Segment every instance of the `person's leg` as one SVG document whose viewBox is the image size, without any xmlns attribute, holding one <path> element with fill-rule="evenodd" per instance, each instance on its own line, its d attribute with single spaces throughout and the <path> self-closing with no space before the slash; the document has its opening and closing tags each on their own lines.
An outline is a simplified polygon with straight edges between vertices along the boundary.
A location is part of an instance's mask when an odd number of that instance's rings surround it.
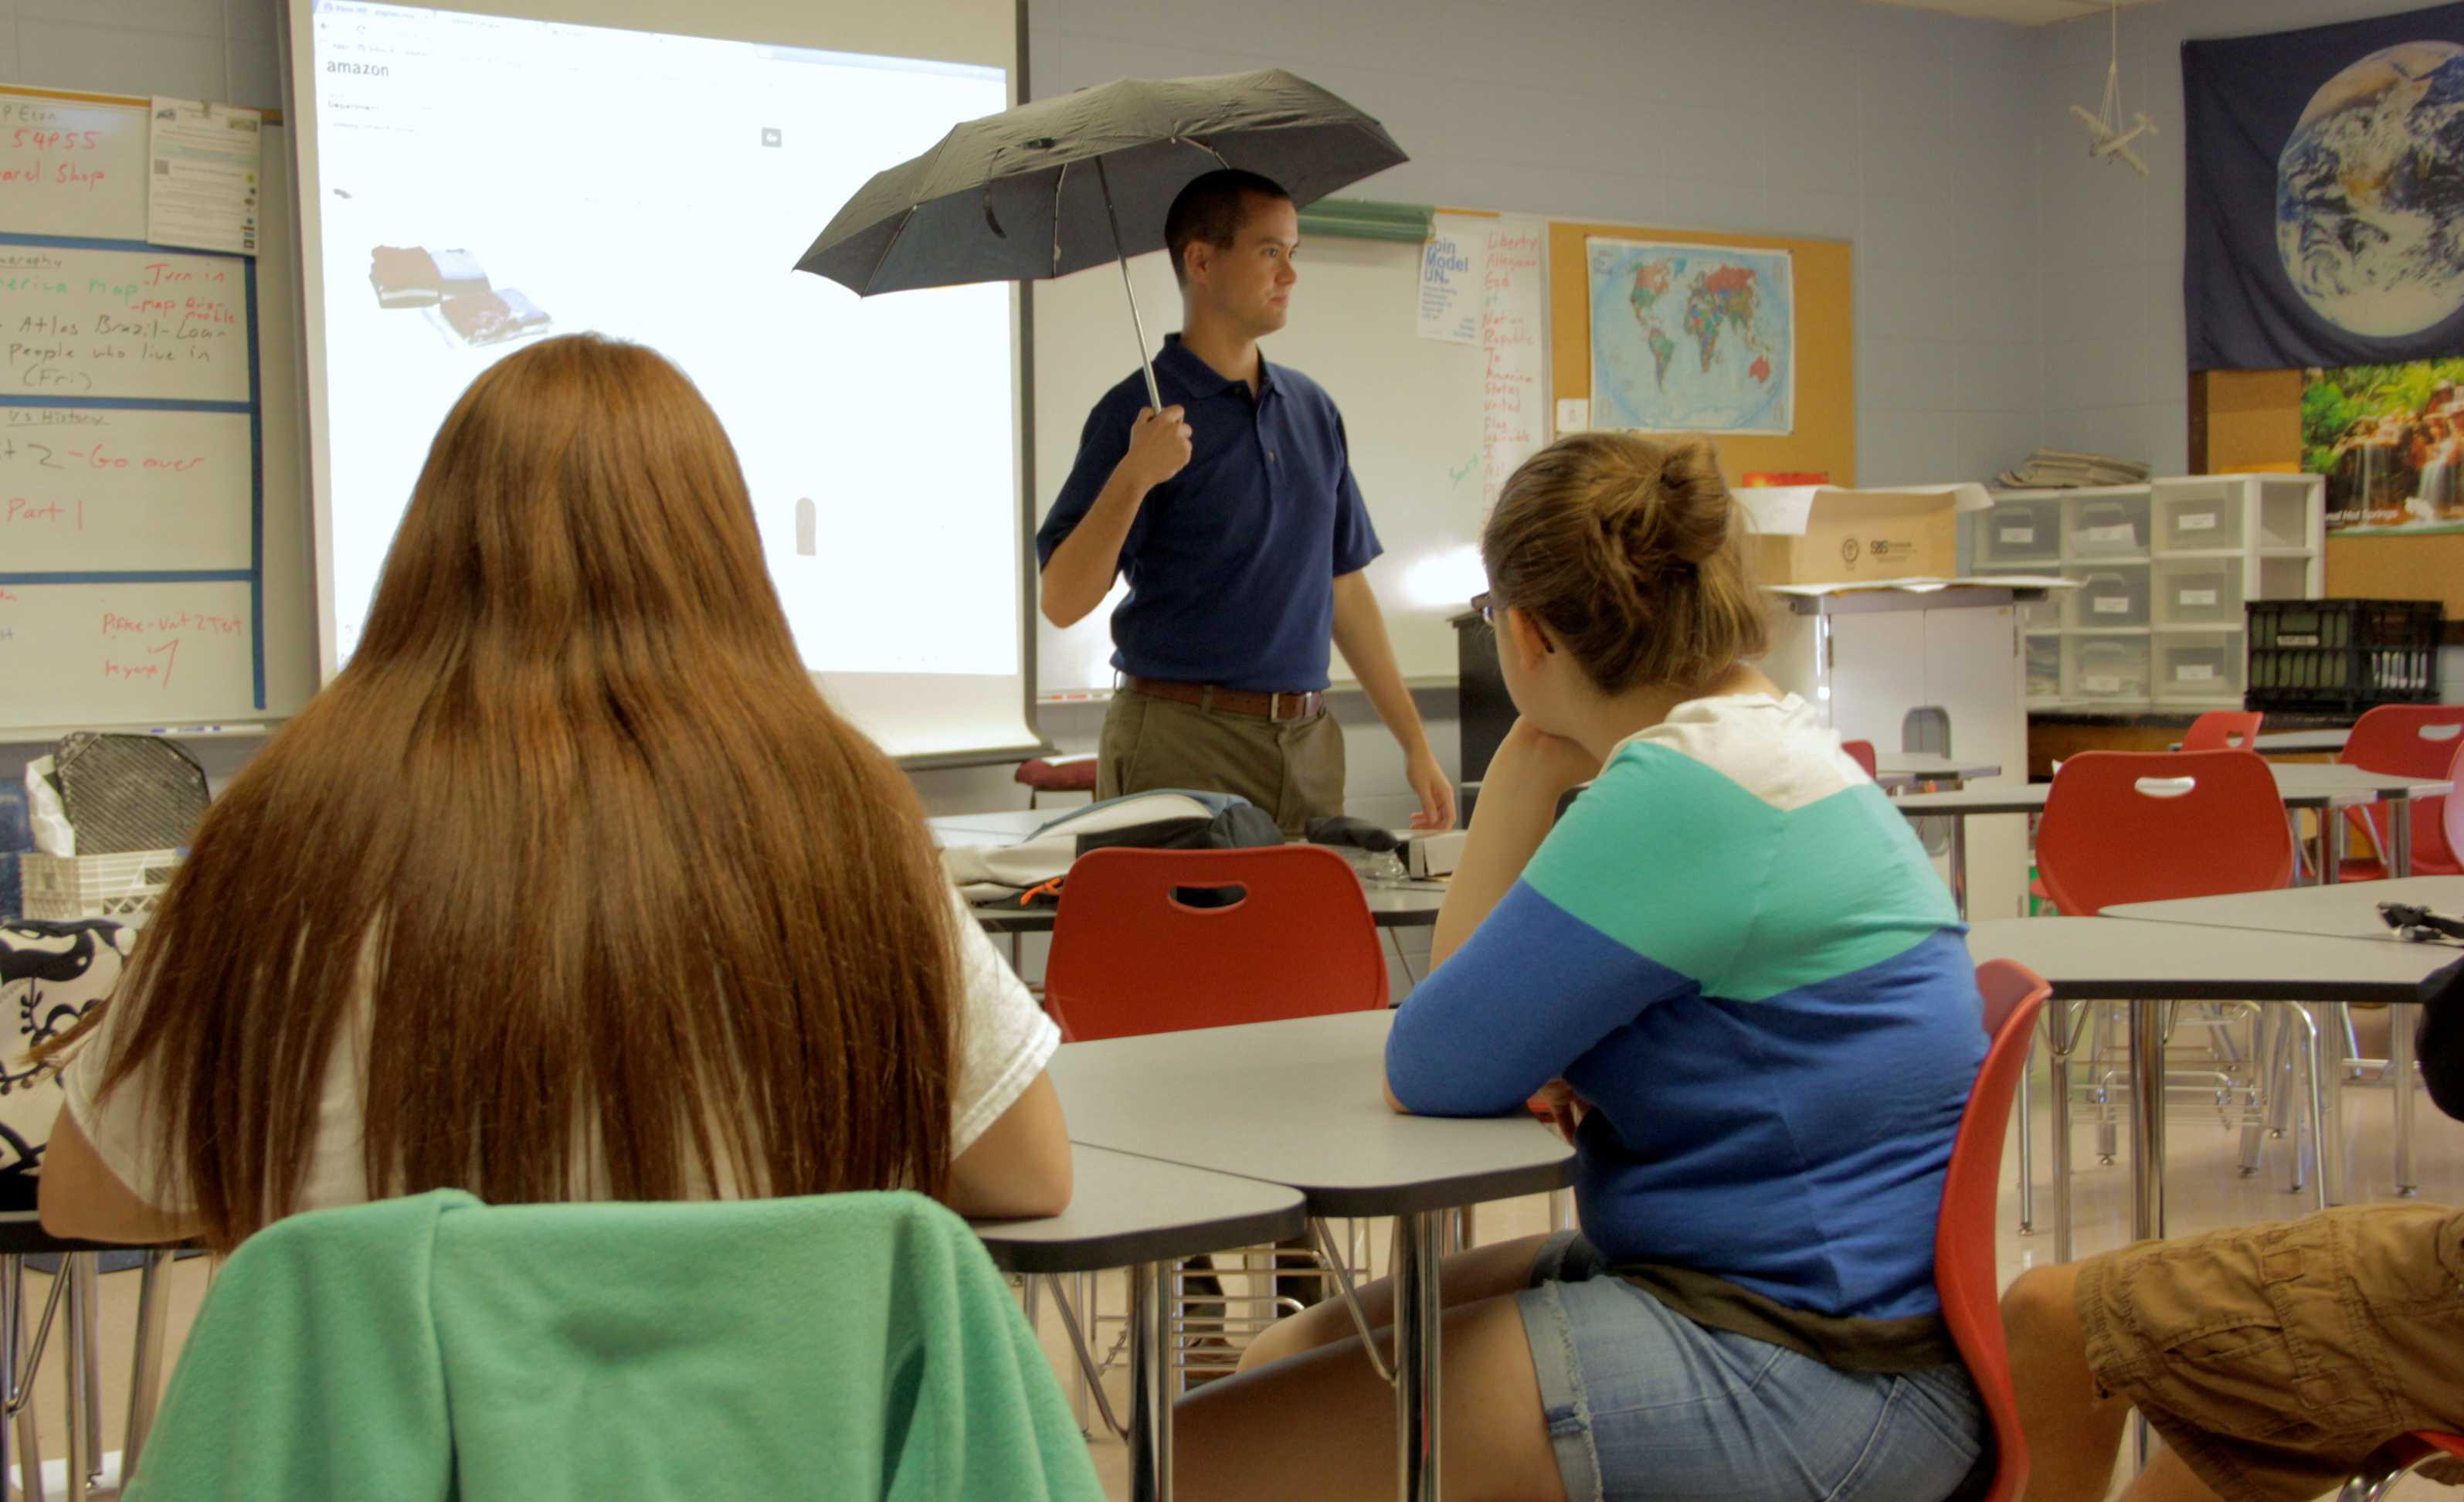
<svg viewBox="0 0 2464 1502">
<path fill-rule="evenodd" d="M 2158 1448 L 2147 1469 L 2123 1491 L 2122 1502 L 2220 1502 L 2217 1493 L 2208 1487 L 2171 1448 Z M 2039 1495 L 2033 1482 L 2028 1496 L 2033 1499 Z"/>
<path fill-rule="evenodd" d="M 2080 1265 L 2067 1264 L 2030 1270 L 2019 1278 L 2003 1297 L 2003 1318 L 2022 1431 L 2028 1436 L 2032 1469 L 2027 1494 L 2030 1502 L 2101 1502 L 2107 1491 L 2129 1408 L 2125 1400 L 2101 1396 L 2088 1368 L 2084 1331 L 2076 1310 L 2075 1292 Z"/>
<path fill-rule="evenodd" d="M 1443 1259 L 1439 1289 L 1448 1308 L 1510 1294 L 1529 1286 L 1534 1261 L 1549 1238 L 1543 1235 L 1478 1248 Z M 1302 1352 L 1358 1338 L 1351 1313 L 1338 1295 L 1284 1319 L 1255 1336 L 1242 1356 L 1242 1371 Z M 1393 1304 L 1392 1281 L 1378 1278 L 1355 1290 L 1366 1320 L 1373 1331 L 1382 1331 L 1391 1326 Z"/>
<path fill-rule="evenodd" d="M 1376 1499 L 1396 1492 L 1395 1396 L 1356 1344 L 1335 1343 L 1210 1384 L 1179 1402 L 1174 1413 L 1175 1491 L 1189 1502 L 1309 1497 Z M 1558 1499 L 1564 1491 L 1521 1314 L 1513 1295 L 1450 1307 L 1444 1314 L 1440 1403 L 1445 1494 L 1451 1498 Z"/>
<path fill-rule="evenodd" d="M 1146 708 L 1154 701 L 1145 696 L 1125 690 L 1115 693 L 1107 709 L 1099 739 L 1096 799 L 1100 801 L 1122 796 L 1128 789 L 1127 772 L 1141 736 Z"/>
<path fill-rule="evenodd" d="M 1133 740 L 1124 737 L 1117 767 L 1117 792 L 1127 793 L 1172 788 L 1238 794 L 1273 817 L 1281 789 L 1281 757 L 1272 723 L 1262 718 L 1203 709 L 1196 705 L 1123 690 L 1114 700 L 1136 700 L 1133 713 L 1137 732 Z"/>
<path fill-rule="evenodd" d="M 1287 835 L 1300 836 L 1310 818 L 1341 816 L 1345 811 L 1346 758 L 1343 729 L 1331 710 L 1325 710 L 1310 720 L 1278 726 L 1278 744 L 1283 775 L 1282 796 L 1271 811 Z"/>
</svg>

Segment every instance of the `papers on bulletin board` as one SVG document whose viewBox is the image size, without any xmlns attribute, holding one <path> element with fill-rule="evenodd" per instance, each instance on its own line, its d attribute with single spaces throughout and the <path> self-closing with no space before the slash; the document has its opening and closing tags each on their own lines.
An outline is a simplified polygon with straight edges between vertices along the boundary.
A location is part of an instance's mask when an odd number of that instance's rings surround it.
<svg viewBox="0 0 2464 1502">
<path fill-rule="evenodd" d="M 147 239 L 153 244 L 253 254 L 258 250 L 261 112 L 208 102 L 156 98 L 152 99 L 149 153 Z"/>
<path fill-rule="evenodd" d="M 1423 246 L 1417 309 L 1417 333 L 1423 339 L 1463 344 L 1479 343 L 1487 273 L 1487 234 L 1493 219 L 1441 214 L 1434 216 L 1431 237 Z"/>
</svg>

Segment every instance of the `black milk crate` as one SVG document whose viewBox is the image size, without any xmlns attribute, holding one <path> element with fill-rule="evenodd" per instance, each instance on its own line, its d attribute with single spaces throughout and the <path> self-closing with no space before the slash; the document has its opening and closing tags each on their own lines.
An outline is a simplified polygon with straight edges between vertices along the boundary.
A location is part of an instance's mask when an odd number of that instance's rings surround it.
<svg viewBox="0 0 2464 1502">
<path fill-rule="evenodd" d="M 2438 601 L 2325 599 L 2246 601 L 2249 664 L 2245 707 L 2255 710 L 2331 710 L 2354 713 L 2379 704 L 2437 702 L 2440 696 L 2438 659 L 2444 609 Z"/>
</svg>

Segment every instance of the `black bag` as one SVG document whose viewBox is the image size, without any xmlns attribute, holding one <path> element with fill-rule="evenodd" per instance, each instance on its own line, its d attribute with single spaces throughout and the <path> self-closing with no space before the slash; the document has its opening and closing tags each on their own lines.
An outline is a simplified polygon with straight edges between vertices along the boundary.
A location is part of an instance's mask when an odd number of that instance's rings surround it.
<svg viewBox="0 0 2464 1502">
<path fill-rule="evenodd" d="M 2422 983 L 2421 1014 L 2416 1034 L 2416 1053 L 2431 1098 L 2450 1117 L 2464 1120 L 2464 960 L 2446 966 Z"/>
</svg>

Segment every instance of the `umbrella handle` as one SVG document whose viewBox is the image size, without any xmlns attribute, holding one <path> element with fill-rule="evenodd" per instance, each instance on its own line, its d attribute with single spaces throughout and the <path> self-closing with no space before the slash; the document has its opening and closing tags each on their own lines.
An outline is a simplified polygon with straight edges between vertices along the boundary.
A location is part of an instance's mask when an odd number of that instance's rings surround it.
<svg viewBox="0 0 2464 1502">
<path fill-rule="evenodd" d="M 1139 358 L 1152 409 L 1160 413 L 1163 408 L 1155 375 L 1147 338 L 1122 244 L 1116 213 L 1110 190 L 1102 155 L 1093 160 L 1115 249 L 1115 258 L 1120 270 L 1130 307 Z"/>
</svg>

